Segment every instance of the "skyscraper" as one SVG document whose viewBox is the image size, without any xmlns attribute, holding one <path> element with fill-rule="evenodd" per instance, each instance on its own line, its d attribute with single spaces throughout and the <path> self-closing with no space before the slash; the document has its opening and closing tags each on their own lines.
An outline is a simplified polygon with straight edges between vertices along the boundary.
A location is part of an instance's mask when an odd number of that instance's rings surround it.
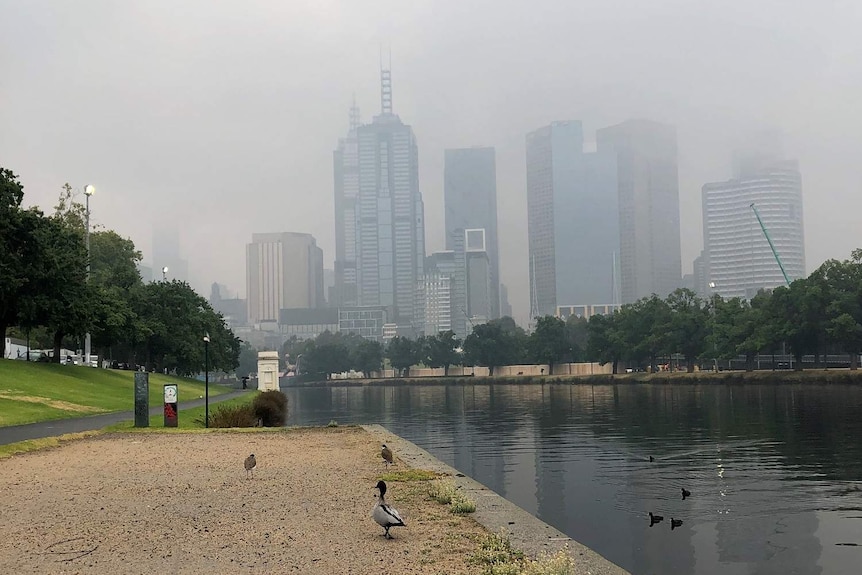
<svg viewBox="0 0 862 575">
<path fill-rule="evenodd" d="M 417 282 L 422 276 L 425 253 L 424 222 L 424 208 L 418 184 L 418 147 L 411 127 L 404 124 L 392 110 L 391 76 L 388 70 L 381 70 L 381 113 L 373 118 L 371 124 L 356 126 L 335 152 L 336 258 L 336 291 L 341 305 L 382 306 L 391 309 L 390 320 L 408 329 L 414 325 Z"/>
<path fill-rule="evenodd" d="M 615 262 L 619 251 L 619 237 L 617 198 L 617 168 L 615 154 L 604 151 L 585 154 L 581 122 L 567 121 L 553 123 L 528 134 L 526 140 L 530 290 L 531 294 L 531 316 L 555 314 L 558 306 L 605 304 L 614 303 Z"/>
<path fill-rule="evenodd" d="M 738 162 L 735 178 L 724 182 L 705 184 L 702 189 L 704 239 L 704 253 L 708 282 L 715 284 L 713 291 L 724 297 L 751 298 L 761 289 L 786 285 L 785 279 L 751 206 L 756 206 L 788 276 L 791 281 L 805 276 L 805 265 L 801 175 L 796 160 L 751 161 Z"/>
<path fill-rule="evenodd" d="M 476 147 L 459 149 L 446 149 L 444 156 L 444 190 L 446 245 L 446 250 L 454 250 L 455 230 L 485 229 L 485 248 L 490 266 L 490 316 L 486 319 L 494 319 L 500 316 L 499 273 L 499 259 L 497 225 L 496 176 L 495 151 L 494 147 Z"/>
<path fill-rule="evenodd" d="M 264 322 L 277 322 L 281 308 L 315 308 L 324 306 L 323 283 L 323 254 L 314 237 L 309 234 L 287 232 L 285 233 L 253 234 L 252 243 L 247 244 L 247 290 L 248 322 L 252 325 Z"/>
<path fill-rule="evenodd" d="M 681 253 L 676 131 L 673 127 L 646 120 L 629 120 L 620 124 L 599 130 L 597 134 L 598 151 L 616 154 L 618 187 L 620 243 L 620 274 L 622 303 L 630 303 L 653 294 L 664 297 L 679 287 L 681 282 Z"/>
</svg>

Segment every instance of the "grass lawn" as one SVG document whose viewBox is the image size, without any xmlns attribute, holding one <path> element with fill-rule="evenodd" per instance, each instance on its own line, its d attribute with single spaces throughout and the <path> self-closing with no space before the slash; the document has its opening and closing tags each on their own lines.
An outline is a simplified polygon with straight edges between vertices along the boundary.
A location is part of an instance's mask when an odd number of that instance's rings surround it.
<svg viewBox="0 0 862 575">
<path fill-rule="evenodd" d="M 77 417 L 115 411 L 129 411 L 134 409 L 134 372 L 9 360 L 0 360 L 0 427 L 50 420 Z M 163 384 L 177 383 L 180 402 L 196 399 L 204 395 L 204 383 L 195 380 L 150 373 L 149 378 L 150 406 L 158 406 L 163 404 Z M 210 385 L 210 395 L 214 396 L 230 391 L 225 386 Z"/>
<path fill-rule="evenodd" d="M 164 428 L 164 415 L 150 416 L 149 428 L 135 428 L 133 420 L 121 422 L 104 428 L 103 432 L 118 432 L 155 430 L 160 432 L 176 430 L 185 431 L 196 429 L 204 429 L 204 423 L 205 406 L 186 409 L 180 408 L 178 415 L 178 426 L 174 428 Z M 234 406 L 251 403 L 259 392 L 252 391 L 238 397 L 217 403 L 209 406 L 210 414 L 224 406 Z M 259 431 L 261 428 L 250 428 Z"/>
</svg>

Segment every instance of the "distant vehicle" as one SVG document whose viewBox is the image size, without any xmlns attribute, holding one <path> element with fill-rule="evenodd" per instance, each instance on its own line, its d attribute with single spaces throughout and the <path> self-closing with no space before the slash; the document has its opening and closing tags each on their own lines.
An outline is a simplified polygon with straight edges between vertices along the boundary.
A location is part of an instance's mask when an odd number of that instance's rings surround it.
<svg viewBox="0 0 862 575">
<path fill-rule="evenodd" d="M 28 361 L 28 354 L 29 356 L 29 361 L 38 362 L 49 362 L 50 357 L 45 351 L 41 350 L 29 350 L 19 354 L 16 359 L 24 361 Z"/>
</svg>

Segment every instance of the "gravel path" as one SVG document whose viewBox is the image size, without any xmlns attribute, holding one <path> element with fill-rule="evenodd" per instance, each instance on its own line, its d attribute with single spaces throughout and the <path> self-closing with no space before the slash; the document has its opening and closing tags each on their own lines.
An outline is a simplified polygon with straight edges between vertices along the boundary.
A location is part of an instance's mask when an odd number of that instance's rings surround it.
<svg viewBox="0 0 862 575">
<path fill-rule="evenodd" d="M 382 538 L 383 531 L 369 516 L 375 500 L 374 484 L 385 471 L 376 437 L 356 427 L 247 433 L 137 433 L 106 435 L 64 443 L 60 447 L 19 455 L 0 461 L 0 490 L 3 494 L 0 528 L 0 573 L 174 573 L 178 574 L 311 573 L 353 574 L 470 573 L 467 560 L 483 530 L 473 519 L 458 517 L 425 496 L 425 482 L 390 482 L 386 500 L 402 512 L 408 527 L 393 529 L 394 541 Z M 259 462 L 253 479 L 246 479 L 243 460 L 252 452 Z"/>
</svg>

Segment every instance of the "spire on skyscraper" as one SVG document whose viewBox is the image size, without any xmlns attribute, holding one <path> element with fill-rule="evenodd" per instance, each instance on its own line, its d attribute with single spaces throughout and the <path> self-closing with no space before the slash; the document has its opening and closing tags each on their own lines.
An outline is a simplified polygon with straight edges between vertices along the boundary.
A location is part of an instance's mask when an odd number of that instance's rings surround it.
<svg viewBox="0 0 862 575">
<path fill-rule="evenodd" d="M 389 61 L 386 68 L 383 66 L 382 51 L 381 47 L 380 67 L 381 81 L 381 111 L 383 115 L 392 114 L 392 95 L 391 72 L 391 49 L 389 53 Z"/>
<path fill-rule="evenodd" d="M 360 112 L 358 107 L 356 104 L 355 92 L 353 95 L 352 105 L 349 112 L 349 133 L 354 133 L 359 126 L 361 122 L 360 117 Z"/>
</svg>

